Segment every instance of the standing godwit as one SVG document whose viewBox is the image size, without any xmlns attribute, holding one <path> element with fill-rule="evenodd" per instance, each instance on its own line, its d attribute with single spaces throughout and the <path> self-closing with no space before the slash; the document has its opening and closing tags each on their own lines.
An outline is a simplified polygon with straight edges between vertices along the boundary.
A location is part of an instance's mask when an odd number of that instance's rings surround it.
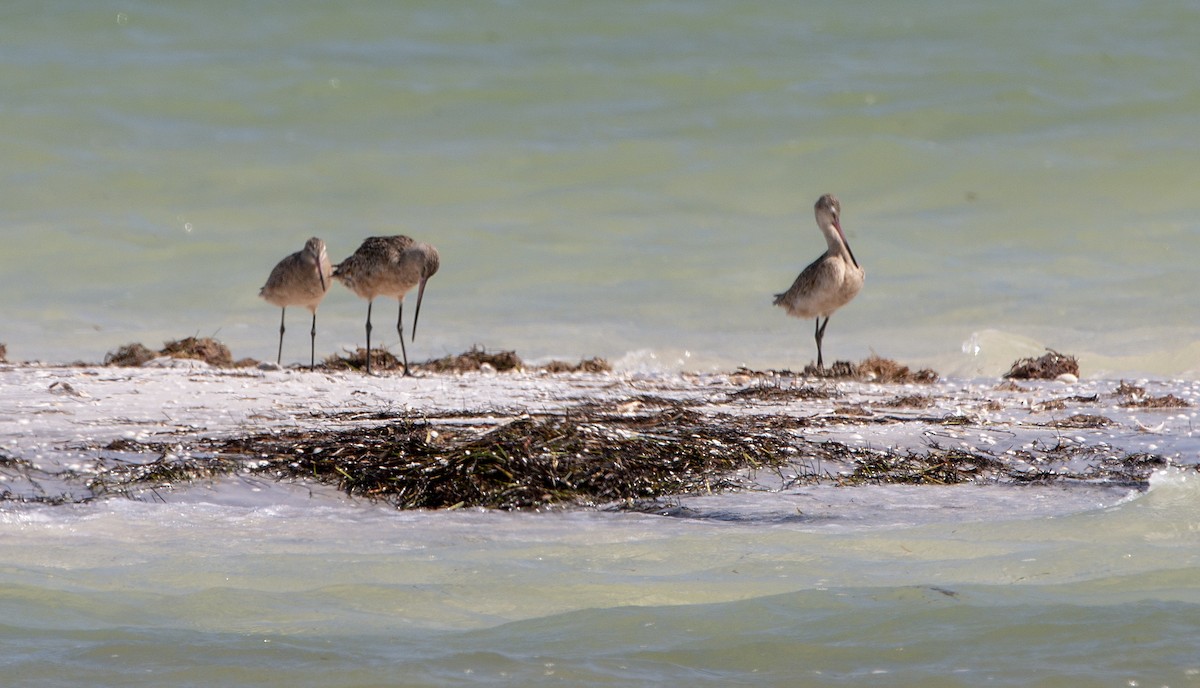
<svg viewBox="0 0 1200 688">
<path fill-rule="evenodd" d="M 284 258 L 275 266 L 259 295 L 270 303 L 281 307 L 280 339 L 277 355 L 277 364 L 281 363 L 282 347 L 285 325 L 286 306 L 298 304 L 309 309 L 312 314 L 310 369 L 315 368 L 316 311 L 330 284 L 331 267 L 324 241 L 312 236 L 306 243 L 303 249 Z"/>
<path fill-rule="evenodd" d="M 827 241 L 828 250 L 804 269 L 785 293 L 775 295 L 774 304 L 786 308 L 788 315 L 801 318 L 816 317 L 815 336 L 818 354 L 817 367 L 823 368 L 822 343 L 824 332 L 831 314 L 854 298 L 863 285 L 865 273 L 856 260 L 847 242 L 840 224 L 840 203 L 831 193 L 818 198 L 814 208 L 816 220 Z"/>
<path fill-rule="evenodd" d="M 414 338 L 426 281 L 439 270 L 440 262 L 438 251 L 431 245 L 415 241 L 406 235 L 367 238 L 353 254 L 335 267 L 332 275 L 360 297 L 369 300 L 366 327 L 367 354 L 366 371 L 370 375 L 370 362 L 371 310 L 374 298 L 381 296 L 396 297 L 399 302 L 397 329 L 401 344 L 405 376 L 410 375 L 403 335 L 402 317 L 404 295 L 415 286 L 419 286 L 412 336 Z"/>
</svg>

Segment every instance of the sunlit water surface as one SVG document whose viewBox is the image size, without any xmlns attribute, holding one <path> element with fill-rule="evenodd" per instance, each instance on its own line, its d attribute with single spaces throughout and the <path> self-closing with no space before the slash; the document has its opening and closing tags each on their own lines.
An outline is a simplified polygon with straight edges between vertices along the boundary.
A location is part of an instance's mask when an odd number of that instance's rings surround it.
<svg viewBox="0 0 1200 688">
<path fill-rule="evenodd" d="M 121 3 L 17 2 L 0 20 L 0 286 L 0 336 L 10 360 L 97 361 L 121 344 L 215 334 L 239 356 L 273 357 L 279 314 L 255 295 L 276 261 L 318 234 L 338 261 L 371 234 L 407 233 L 439 246 L 443 266 L 427 290 L 414 359 L 461 351 L 474 344 L 515 349 L 528 359 L 602 355 L 631 370 L 799 367 L 813 359 L 812 324 L 788 319 L 769 302 L 823 247 L 810 206 L 825 191 L 841 197 L 848 240 L 869 274 L 862 294 L 832 319 L 824 344 L 830 357 L 858 359 L 873 351 L 954 376 L 994 375 L 1046 346 L 1079 355 L 1087 377 L 1200 375 L 1200 314 L 1195 257 L 1200 254 L 1200 139 L 1197 135 L 1200 9 L 1186 3 L 817 3 L 363 2 Z M 1198 685 L 1200 499 L 1194 477 L 1164 474 L 1146 494 L 1120 488 L 1011 492 L 1002 488 L 817 490 L 794 518 L 760 517 L 764 495 L 741 495 L 721 508 L 742 518 L 679 519 L 619 514 L 396 513 L 317 491 L 243 485 L 153 504 L 119 501 L 55 508 L 7 506 L 0 513 L 0 663 L 5 681 L 20 686 L 705 685 Z M 319 310 L 318 356 L 362 345 L 365 304 L 337 285 Z M 307 314 L 291 311 L 284 362 L 307 358 Z M 377 333 L 389 332 L 394 305 L 375 307 Z"/>
<path fill-rule="evenodd" d="M 603 355 L 628 368 L 799 367 L 813 359 L 812 324 L 789 319 L 769 302 L 824 246 L 810 210 L 819 193 L 840 195 L 848 238 L 869 276 L 861 296 L 833 317 L 826 343 L 831 356 L 857 360 L 872 351 L 957 374 L 995 374 L 1046 345 L 1081 356 L 1087 373 L 1194 377 L 1200 369 L 1200 312 L 1194 256 L 1200 255 L 1200 137 L 1196 137 L 1199 8 L 1185 3 L 1009 3 L 953 7 L 933 2 L 801 5 L 788 2 L 658 2 L 621 5 L 532 1 L 466 3 L 358 2 L 351 8 L 315 2 L 195 3 L 21 3 L 0 22 L 0 83 L 6 84 L 0 145 L 0 279 L 4 286 L 2 340 L 12 360 L 97 361 L 121 344 L 215 334 L 241 357 L 272 358 L 279 314 L 256 295 L 274 263 L 313 235 L 324 237 L 336 262 L 371 234 L 407 233 L 439 246 L 443 266 L 428 290 L 414 358 L 456 353 L 476 344 L 517 350 L 528 359 Z M 323 355 L 362 345 L 366 305 L 337 285 L 320 309 L 318 347 Z M 307 314 L 295 309 L 285 355 L 290 362 L 307 357 Z M 395 306 L 375 308 L 379 333 L 389 332 Z"/>
<path fill-rule="evenodd" d="M 606 514 L 402 513 L 325 499 L 318 507 L 304 488 L 270 504 L 230 503 L 203 494 L 169 504 L 122 502 L 68 509 L 0 511 L 1 664 L 13 685 L 340 686 L 377 685 L 664 685 L 684 681 L 698 685 L 1010 685 L 1197 685 L 1200 677 L 1195 641 L 1200 604 L 1200 514 L 1196 475 L 1163 473 L 1146 494 L 1109 490 L 934 488 L 815 489 L 805 499 L 817 515 L 773 522 Z M 726 508 L 736 511 L 739 498 L 726 496 Z"/>
</svg>

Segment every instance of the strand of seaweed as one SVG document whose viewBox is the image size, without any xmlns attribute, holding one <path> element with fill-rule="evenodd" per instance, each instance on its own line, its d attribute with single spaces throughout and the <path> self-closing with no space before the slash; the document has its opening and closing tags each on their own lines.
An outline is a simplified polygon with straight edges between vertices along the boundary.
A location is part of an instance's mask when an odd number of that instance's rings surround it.
<svg viewBox="0 0 1200 688">
<path fill-rule="evenodd" d="M 993 453 L 982 449 L 943 447 L 932 438 L 923 449 L 900 449 L 853 446 L 833 440 L 809 441 L 794 432 L 805 420 L 783 415 L 705 414 L 678 404 L 635 416 L 599 407 L 567 413 L 517 416 L 499 425 L 457 418 L 394 417 L 380 424 L 251 436 L 210 443 L 188 451 L 160 448 L 157 459 L 144 463 L 115 460 L 88 483 L 93 494 L 137 496 L 140 491 L 162 489 L 232 473 L 247 473 L 275 480 L 309 479 L 336 486 L 348 494 L 381 501 L 402 509 L 448 509 L 470 507 L 518 509 L 624 504 L 626 508 L 657 499 L 762 485 L 753 478 L 760 470 L 778 473 L 784 489 L 801 484 L 863 485 L 868 484 L 948 485 L 966 483 L 1032 484 L 1086 482 L 1140 486 L 1168 459 L 1151 453 L 1123 453 L 1105 444 L 1058 443 Z"/>
<path fill-rule="evenodd" d="M 679 407 L 646 417 L 574 417 L 567 415 L 522 416 L 481 433 L 468 426 L 438 424 L 422 419 L 403 419 L 381 425 L 329 432 L 309 431 L 279 435 L 258 435 L 226 441 L 211 447 L 212 457 L 169 461 L 166 456 L 147 464 L 118 466 L 93 480 L 93 490 L 124 493 L 143 485 L 181 483 L 181 471 L 197 470 L 196 478 L 204 478 L 250 466 L 253 472 L 283 479 L 306 477 L 337 485 L 349 494 L 385 501 L 399 508 L 454 508 L 473 506 L 507 509 L 537 508 L 562 503 L 590 504 L 728 489 L 736 485 L 736 470 L 780 461 L 782 442 L 770 436 L 744 436 L 739 429 L 704 423 L 699 414 Z"/>
<path fill-rule="evenodd" d="M 84 503 L 94 498 L 94 493 L 85 488 L 82 494 L 78 494 L 69 489 L 68 484 L 71 480 L 79 478 L 80 474 L 72 469 L 55 472 L 45 471 L 32 462 L 25 459 L 0 454 L 0 502 L 10 502 L 36 504 L 55 506 L 73 503 Z M 46 483 L 57 487 L 47 487 Z"/>
</svg>

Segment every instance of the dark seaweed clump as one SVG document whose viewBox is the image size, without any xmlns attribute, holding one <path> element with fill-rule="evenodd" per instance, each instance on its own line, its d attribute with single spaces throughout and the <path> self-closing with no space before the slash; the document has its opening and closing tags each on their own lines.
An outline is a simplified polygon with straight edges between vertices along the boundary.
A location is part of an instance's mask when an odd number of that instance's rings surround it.
<svg viewBox="0 0 1200 688">
<path fill-rule="evenodd" d="M 228 457 L 216 457 L 199 460 L 180 459 L 164 452 L 158 459 L 144 463 L 121 462 L 114 468 L 88 482 L 88 487 L 94 497 L 117 496 L 129 496 L 131 488 L 146 490 L 164 489 L 197 481 L 232 474 L 242 466 L 242 461 Z M 134 448 L 130 447 L 121 450 L 126 451 Z"/>
<path fill-rule="evenodd" d="M 342 355 L 334 354 L 327 357 L 322 363 L 322 367 L 327 370 L 349 370 L 360 371 L 365 370 L 367 359 L 367 349 L 360 347 L 354 351 Z M 394 371 L 403 369 L 403 363 L 395 356 L 385 349 L 379 348 L 373 348 L 370 352 L 371 367 L 373 371 Z"/>
<path fill-rule="evenodd" d="M 107 353 L 104 359 L 104 365 L 109 366 L 132 367 L 139 367 L 156 358 L 158 354 L 152 351 L 140 343 L 135 342 L 123 346 L 112 352 Z"/>
<path fill-rule="evenodd" d="M 411 364 L 415 372 L 460 374 L 483 371 L 486 367 L 498 372 L 510 372 L 526 370 L 525 363 L 515 351 L 488 351 L 478 345 L 465 352 Z M 611 366 L 604 358 L 582 359 L 577 365 L 559 361 L 551 361 L 537 369 L 550 373 L 603 373 L 611 371 Z M 365 370 L 366 351 L 361 347 L 354 352 L 342 355 L 333 355 L 325 359 L 323 367 L 328 370 Z M 371 368 L 378 371 L 395 371 L 403 368 L 402 362 L 385 349 L 374 349 L 371 353 Z"/>
<path fill-rule="evenodd" d="M 434 426 L 426 421 L 400 421 L 376 427 L 329 433 L 307 432 L 288 435 L 261 435 L 229 441 L 215 447 L 219 456 L 254 457 L 267 464 L 259 471 L 274 472 L 280 477 L 308 476 L 335 484 L 350 494 L 382 500 L 404 509 L 476 506 L 505 509 L 524 509 L 564 503 L 591 504 L 728 488 L 734 484 L 731 474 L 742 467 L 774 464 L 782 454 L 780 441 L 769 435 L 744 434 L 744 429 L 703 422 L 701 415 L 678 408 L 651 415 L 632 418 L 606 417 L 602 423 L 556 415 L 540 417 L 524 416 L 481 433 Z"/>
<path fill-rule="evenodd" d="M 166 342 L 161 350 L 155 352 L 139 343 L 131 343 L 105 355 L 104 366 L 138 367 L 158 357 L 165 356 L 176 358 L 201 360 L 212 366 L 226 368 L 235 366 L 254 365 L 256 361 L 246 360 L 235 363 L 229 348 L 214 338 L 187 337 L 183 339 Z"/>
<path fill-rule="evenodd" d="M 161 352 L 164 355 L 176 358 L 202 360 L 211 365 L 218 367 L 232 367 L 234 362 L 231 352 L 227 346 L 213 338 L 204 338 L 188 337 L 183 339 L 167 342 Z"/>
<path fill-rule="evenodd" d="M 1078 377 L 1080 372 L 1077 360 L 1074 356 L 1067 355 L 1048 349 L 1046 354 L 1038 358 L 1024 358 L 1013 363 L 1009 371 L 1002 376 L 1010 381 L 1016 379 L 1023 380 L 1037 379 L 1046 380 L 1053 380 L 1064 374 L 1070 374 Z"/>
<path fill-rule="evenodd" d="M 1094 414 L 1074 414 L 1064 419 L 1058 420 L 1048 424 L 1052 427 L 1067 429 L 1093 429 L 1107 427 L 1118 424 L 1116 422 L 1105 416 Z"/>
<path fill-rule="evenodd" d="M 520 357 L 513 351 L 488 352 L 483 347 L 475 346 L 466 352 L 424 362 L 417 367 L 423 371 L 438 373 L 457 373 L 476 372 L 482 370 L 486 364 L 498 372 L 518 371 L 523 369 L 524 365 Z"/>
<path fill-rule="evenodd" d="M 896 449 L 853 446 L 835 441 L 811 442 L 794 430 L 817 423 L 845 423 L 845 415 L 816 419 L 777 414 L 703 413 L 666 399 L 641 398 L 573 409 L 567 413 L 517 417 L 497 427 L 491 417 L 459 413 L 446 416 L 448 422 L 398 413 L 334 415 L 329 419 L 348 429 L 317 429 L 202 442 L 189 448 L 118 441 L 101 448 L 106 452 L 158 454 L 152 461 L 130 462 L 126 456 L 99 458 L 84 500 L 106 495 L 132 496 L 234 473 L 278 480 L 312 480 L 336 486 L 352 495 L 382 501 L 403 509 L 476 507 L 518 509 L 607 504 L 614 508 L 637 508 L 637 503 L 745 486 L 746 472 L 768 471 L 779 475 L 786 485 L 829 483 L 848 486 L 887 483 L 918 485 L 992 482 L 1012 484 L 1080 482 L 1143 485 L 1152 471 L 1166 464 L 1166 457 L 1150 454 L 1118 454 L 1104 442 L 1086 445 L 1066 441 L 996 454 L 980 448 L 939 447 Z M 0 461 L 0 473 L 37 481 L 70 476 L 42 476 L 33 466 Z M 1062 428 L 1099 428 L 1113 422 L 1105 417 L 1078 414 L 1053 425 Z M 961 416 L 941 418 L 880 418 L 881 422 L 910 422 L 947 425 L 971 422 Z M 44 495 L 38 499 L 72 500 L 71 495 Z M 28 498 L 0 493 L 0 500 Z"/>
<path fill-rule="evenodd" d="M 1184 408 L 1192 406 L 1189 402 L 1172 394 L 1156 397 L 1148 395 L 1144 388 L 1121 381 L 1115 393 L 1120 406 L 1128 408 L 1157 409 Z"/>
<path fill-rule="evenodd" d="M 855 374 L 858 379 L 888 384 L 905 384 L 910 383 L 931 384 L 937 382 L 938 378 L 937 373 L 930 369 L 921 369 L 915 372 L 891 359 L 884 358 L 876 355 L 872 355 L 858 364 L 855 370 Z"/>
<path fill-rule="evenodd" d="M 878 405 L 885 408 L 908 409 L 922 409 L 932 407 L 935 403 L 934 399 L 928 395 L 915 394 L 911 395 L 902 395 L 880 404 Z"/>
<path fill-rule="evenodd" d="M 974 452 L 957 449 L 945 449 L 935 445 L 927 453 L 860 450 L 842 446 L 853 459 L 853 472 L 839 481 L 847 485 L 876 484 L 946 485 L 962 483 L 989 476 L 1003 468 L 1003 464 L 995 457 L 978 451 Z"/>
<path fill-rule="evenodd" d="M 730 393 L 730 398 L 734 400 L 740 400 L 753 399 L 767 401 L 822 400 L 832 398 L 838 391 L 825 387 L 817 387 L 806 385 L 785 384 L 783 378 L 765 378 L 763 382 L 745 387 Z"/>
<path fill-rule="evenodd" d="M 915 371 L 893 360 L 875 355 L 872 355 L 857 364 L 849 361 L 837 361 L 828 367 L 819 367 L 813 364 L 806 365 L 801 374 L 806 377 L 834 381 L 849 381 L 876 382 L 886 384 L 907 384 L 911 383 L 930 384 L 937 382 L 939 378 L 938 374 L 930 369 L 922 369 Z M 741 367 L 733 375 L 762 378 L 790 378 L 796 375 L 789 370 L 778 371 L 774 370 L 762 371 Z"/>
<path fill-rule="evenodd" d="M 590 373 L 595 374 L 612 372 L 612 366 L 606 359 L 599 357 L 595 357 L 588 359 L 582 359 L 576 364 L 558 360 L 553 360 L 543 365 L 539 366 L 539 370 L 552 374 L 575 373 Z"/>
<path fill-rule="evenodd" d="M 857 368 L 851 361 L 836 361 L 828 367 L 820 367 L 814 364 L 809 364 L 804 367 L 803 374 L 808 377 L 837 380 L 857 380 Z"/>
</svg>

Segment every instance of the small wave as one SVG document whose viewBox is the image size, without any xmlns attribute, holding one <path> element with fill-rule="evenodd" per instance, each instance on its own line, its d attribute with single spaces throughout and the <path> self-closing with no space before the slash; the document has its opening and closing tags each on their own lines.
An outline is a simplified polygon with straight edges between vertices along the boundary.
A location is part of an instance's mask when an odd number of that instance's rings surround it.
<svg viewBox="0 0 1200 688">
<path fill-rule="evenodd" d="M 1154 471 L 1149 478 L 1149 492 L 1154 493 L 1166 492 L 1181 493 L 1188 495 L 1200 495 L 1200 475 L 1195 470 L 1172 467 Z"/>
</svg>

